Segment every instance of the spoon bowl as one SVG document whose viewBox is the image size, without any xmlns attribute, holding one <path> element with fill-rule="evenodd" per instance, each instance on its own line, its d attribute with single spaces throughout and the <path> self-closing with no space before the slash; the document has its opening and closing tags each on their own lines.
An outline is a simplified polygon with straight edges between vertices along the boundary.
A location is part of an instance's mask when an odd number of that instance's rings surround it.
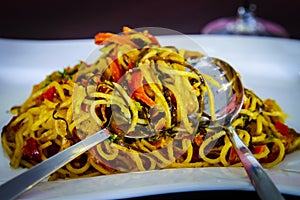
<svg viewBox="0 0 300 200">
<path fill-rule="evenodd" d="M 203 112 L 210 116 L 211 126 L 212 126 L 218 122 L 218 125 L 222 125 L 225 126 L 230 125 L 233 120 L 238 114 L 243 104 L 244 93 L 244 89 L 241 81 L 240 76 L 231 65 L 224 61 L 220 59 L 211 57 L 204 57 L 199 60 L 191 60 L 190 62 L 200 73 L 205 75 L 206 79 L 208 79 L 206 83 L 210 89 L 208 93 L 212 94 L 213 99 L 211 99 L 210 95 L 206 95 L 204 101 L 205 107 Z"/>
<path fill-rule="evenodd" d="M 273 182 L 260 164 L 256 159 L 252 153 L 240 138 L 232 126 L 232 122 L 238 115 L 243 105 L 244 93 L 244 89 L 239 75 L 230 64 L 220 59 L 212 57 L 204 57 L 197 60 L 191 60 L 190 62 L 199 72 L 206 74 L 210 90 L 208 93 L 212 94 L 213 99 L 208 95 L 206 95 L 204 105 L 209 105 L 211 106 L 206 106 L 204 111 L 210 118 L 210 127 L 221 127 L 225 130 L 239 157 L 253 185 L 261 199 L 271 200 L 278 199 L 284 199 L 280 192 L 278 190 Z"/>
</svg>

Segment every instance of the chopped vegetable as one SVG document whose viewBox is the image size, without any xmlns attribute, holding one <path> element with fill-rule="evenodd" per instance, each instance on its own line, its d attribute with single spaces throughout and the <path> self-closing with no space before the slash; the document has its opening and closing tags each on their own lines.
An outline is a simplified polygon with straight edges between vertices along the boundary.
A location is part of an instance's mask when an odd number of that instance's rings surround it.
<svg viewBox="0 0 300 200">
<path fill-rule="evenodd" d="M 26 140 L 25 144 L 22 149 L 24 155 L 27 156 L 32 160 L 37 161 L 35 162 L 40 162 L 42 161 L 41 156 L 41 155 L 38 149 L 38 145 L 35 139 L 31 138 L 30 138 Z"/>
<path fill-rule="evenodd" d="M 114 82 L 118 82 L 118 81 L 122 76 L 124 74 L 124 70 L 122 68 L 119 64 L 117 59 L 113 60 L 110 59 L 111 62 L 110 62 L 109 66 L 112 73 L 112 78 Z"/>
<path fill-rule="evenodd" d="M 129 81 L 129 89 L 133 92 L 132 97 L 136 99 L 141 101 L 150 107 L 152 107 L 156 104 L 155 103 L 145 92 L 144 87 L 143 89 L 142 75 L 141 71 L 134 71 L 130 80 Z"/>
<path fill-rule="evenodd" d="M 43 95 L 42 93 L 42 97 L 41 95 L 42 99 L 46 99 L 50 101 L 53 101 L 55 96 L 57 96 L 57 92 L 55 88 L 56 87 L 50 87 Z"/>
<path fill-rule="evenodd" d="M 263 152 L 266 148 L 266 145 L 253 145 L 251 150 L 253 154 L 259 154 Z"/>
<path fill-rule="evenodd" d="M 288 126 L 283 123 L 282 123 L 278 121 L 275 122 L 275 127 L 277 131 L 279 131 L 282 135 L 287 136 L 288 136 Z"/>
</svg>

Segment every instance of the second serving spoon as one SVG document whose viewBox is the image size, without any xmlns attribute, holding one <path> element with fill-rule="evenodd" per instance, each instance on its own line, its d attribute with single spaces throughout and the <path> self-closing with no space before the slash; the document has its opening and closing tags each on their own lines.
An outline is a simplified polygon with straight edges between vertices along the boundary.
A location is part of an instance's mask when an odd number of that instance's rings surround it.
<svg viewBox="0 0 300 200">
<path fill-rule="evenodd" d="M 215 116 L 211 119 L 210 126 L 216 126 L 221 127 L 226 130 L 226 132 L 238 155 L 250 179 L 260 198 L 264 200 L 279 200 L 284 198 L 268 175 L 252 153 L 239 137 L 232 125 L 232 121 L 236 118 L 242 107 L 244 95 L 244 89 L 238 73 L 233 68 L 233 67 L 226 62 L 220 59 L 211 57 L 203 57 L 203 58 L 190 61 L 193 67 L 195 67 L 200 72 L 208 75 L 218 82 L 220 87 L 212 84 L 210 86 L 212 92 L 215 100 L 214 99 Z M 212 116 L 208 106 L 204 111 Z M 206 98 L 206 102 L 208 102 L 209 98 Z"/>
</svg>

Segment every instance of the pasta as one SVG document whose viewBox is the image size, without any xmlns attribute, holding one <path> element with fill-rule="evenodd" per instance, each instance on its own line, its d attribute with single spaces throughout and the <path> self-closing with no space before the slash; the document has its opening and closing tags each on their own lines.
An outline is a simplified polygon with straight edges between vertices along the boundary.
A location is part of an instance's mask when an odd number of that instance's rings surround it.
<svg viewBox="0 0 300 200">
<path fill-rule="evenodd" d="M 11 168 L 25 167 L 29 168 L 78 142 L 101 128 L 108 127 L 111 133 L 111 137 L 75 159 L 51 175 L 50 180 L 65 179 L 96 176 L 127 172 L 174 168 L 201 167 L 236 167 L 242 165 L 225 131 L 221 128 L 209 128 L 200 121 L 191 119 L 190 116 L 196 115 L 200 118 L 203 114 L 203 97 L 209 90 L 207 82 L 214 82 L 210 77 L 194 69 L 185 61 L 189 58 L 202 57 L 202 53 L 186 50 L 179 50 L 175 47 L 162 47 L 154 36 L 147 31 L 138 32 L 124 26 L 122 34 L 100 33 L 95 36 L 95 43 L 102 46 L 101 50 L 102 54 L 93 64 L 81 62 L 74 66 L 65 68 L 63 72 L 53 72 L 42 82 L 34 86 L 32 92 L 29 97 L 22 105 L 11 108 L 12 119 L 2 130 L 1 139 L 3 148 L 9 157 Z M 281 162 L 287 154 L 300 149 L 300 136 L 295 130 L 285 125 L 286 115 L 274 99 L 263 100 L 246 87 L 244 103 L 239 115 L 233 122 L 233 126 L 242 140 L 246 144 L 264 168 L 270 168 Z M 142 138 L 133 138 L 137 134 Z"/>
</svg>

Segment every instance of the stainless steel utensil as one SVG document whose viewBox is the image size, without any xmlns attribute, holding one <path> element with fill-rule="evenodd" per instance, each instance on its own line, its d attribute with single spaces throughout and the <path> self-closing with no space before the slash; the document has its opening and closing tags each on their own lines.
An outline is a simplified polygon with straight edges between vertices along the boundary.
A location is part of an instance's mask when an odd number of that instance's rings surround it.
<svg viewBox="0 0 300 200">
<path fill-rule="evenodd" d="M 260 198 L 266 200 L 284 199 L 284 198 L 263 168 L 253 155 L 252 153 L 239 137 L 231 124 L 232 122 L 238 114 L 243 105 L 244 89 L 238 73 L 227 63 L 221 59 L 210 57 L 204 57 L 200 59 L 190 61 L 195 68 L 201 72 L 210 76 L 219 83 L 220 87 L 215 86 L 214 84 L 210 84 L 211 89 L 215 99 L 214 103 L 215 111 L 215 119 L 212 119 L 210 126 L 220 126 L 227 130 L 227 134 L 235 149 L 250 179 Z M 205 110 L 205 112 L 212 116 L 208 106 Z"/>
<path fill-rule="evenodd" d="M 126 116 L 121 116 L 121 111 L 114 109 L 114 106 L 112 102 L 111 109 L 111 113 L 110 121 L 107 125 L 107 127 L 93 134 L 93 130 L 97 130 L 99 124 L 85 125 L 87 124 L 81 125 L 91 133 L 83 133 L 85 134 L 78 133 L 76 135 L 80 137 L 81 141 L 58 153 L 21 174 L 10 180 L 0 186 L 0 197 L 4 199 L 11 199 L 15 198 L 24 192 L 35 186 L 35 185 L 43 180 L 54 172 L 68 163 L 94 146 L 107 139 L 111 136 L 109 130 L 114 126 L 126 133 L 128 129 L 123 125 Z M 155 124 L 152 123 L 150 118 L 148 124 L 137 124 L 134 129 L 139 131 L 132 131 L 124 135 L 124 137 L 131 138 L 143 138 L 150 137 L 159 133 L 162 130 L 155 130 Z M 193 130 L 196 130 L 199 120 L 189 119 L 193 125 L 191 125 Z M 198 110 L 192 113 L 193 115 L 198 116 L 200 111 L 200 109 L 196 109 Z M 125 122 L 129 124 L 132 122 L 128 119 L 129 120 Z M 116 90 L 114 95 L 118 95 L 118 91 Z M 78 99 L 74 95 L 73 93 L 73 99 Z M 120 125 L 118 121 L 122 121 Z M 80 126 L 76 127 L 80 130 Z M 86 136 L 86 134 L 90 136 Z"/>
<path fill-rule="evenodd" d="M 62 167 L 69 162 L 90 149 L 90 148 L 107 139 L 110 135 L 107 129 L 103 129 L 96 133 L 62 151 L 35 166 L 21 174 L 13 178 L 0 186 L 0 193 L 1 199 L 14 199 L 22 193 L 30 189 L 43 180 L 58 169 Z"/>
</svg>

